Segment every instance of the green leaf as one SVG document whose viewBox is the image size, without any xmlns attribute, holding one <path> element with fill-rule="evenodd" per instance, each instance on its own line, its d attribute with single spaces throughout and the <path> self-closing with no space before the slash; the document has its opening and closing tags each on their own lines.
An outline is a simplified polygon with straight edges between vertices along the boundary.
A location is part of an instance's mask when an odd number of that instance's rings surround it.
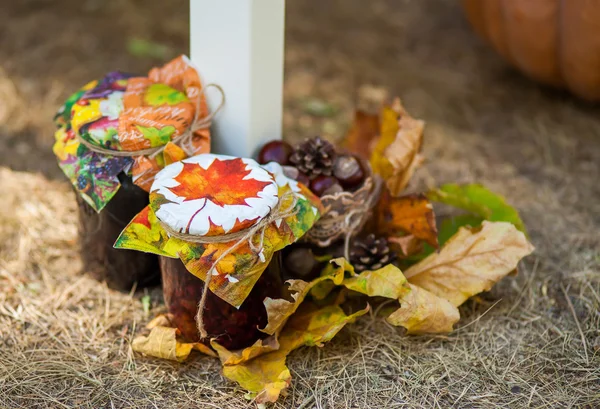
<svg viewBox="0 0 600 409">
<path fill-rule="evenodd" d="M 429 192 L 427 195 L 430 200 L 450 205 L 467 211 L 490 221 L 502 221 L 512 223 L 519 230 L 526 233 L 525 227 L 516 209 L 509 205 L 502 196 L 492 192 L 485 187 L 479 184 L 458 185 L 456 184 L 447 184 L 437 189 Z"/>
<path fill-rule="evenodd" d="M 450 238 L 456 234 L 461 227 L 469 226 L 473 227 L 477 227 L 485 220 L 481 217 L 468 214 L 464 214 L 448 218 L 443 220 L 440 226 L 438 237 L 440 245 L 441 246 L 447 242 Z"/>
<path fill-rule="evenodd" d="M 130 38 L 127 43 L 127 49 L 130 54 L 136 57 L 146 57 L 164 60 L 168 59 L 172 55 L 172 50 L 168 46 L 154 42 L 145 39 L 137 38 Z"/>
<path fill-rule="evenodd" d="M 144 295 L 141 299 L 141 301 L 145 317 L 146 316 L 148 316 L 151 308 L 151 299 L 149 295 Z"/>
<path fill-rule="evenodd" d="M 302 108 L 304 112 L 308 114 L 313 116 L 326 118 L 335 116 L 338 110 L 335 106 L 325 101 L 315 98 L 310 98 L 303 101 Z"/>
</svg>

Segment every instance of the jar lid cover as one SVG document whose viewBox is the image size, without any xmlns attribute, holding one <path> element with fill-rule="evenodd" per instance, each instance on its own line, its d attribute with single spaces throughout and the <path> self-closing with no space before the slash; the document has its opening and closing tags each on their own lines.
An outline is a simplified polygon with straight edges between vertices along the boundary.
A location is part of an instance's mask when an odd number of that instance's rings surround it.
<svg viewBox="0 0 600 409">
<path fill-rule="evenodd" d="M 272 174 L 251 159 L 212 154 L 202 154 L 167 166 L 156 175 L 150 194 L 150 206 L 160 221 L 169 228 L 179 233 L 197 236 L 216 236 L 238 232 L 252 227 L 265 218 L 279 202 L 278 186 Z"/>
</svg>

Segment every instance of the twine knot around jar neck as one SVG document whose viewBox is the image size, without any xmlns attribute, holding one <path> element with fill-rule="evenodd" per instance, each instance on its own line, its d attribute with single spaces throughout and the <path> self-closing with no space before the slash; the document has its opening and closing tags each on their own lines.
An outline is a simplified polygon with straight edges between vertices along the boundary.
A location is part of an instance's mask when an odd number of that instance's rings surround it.
<svg viewBox="0 0 600 409">
<path fill-rule="evenodd" d="M 192 141 L 194 134 L 196 131 L 210 127 L 215 116 L 224 107 L 226 100 L 225 93 L 221 86 L 211 83 L 205 86 L 198 94 L 198 99 L 195 111 L 194 119 L 189 128 L 180 135 L 169 141 L 181 147 L 188 156 L 193 156 L 194 152 Z M 158 147 L 149 148 L 133 151 L 120 151 L 108 149 L 98 146 L 84 139 L 81 135 L 77 134 L 78 140 L 90 150 L 97 153 L 118 157 L 131 157 L 146 156 L 153 158 L 164 151 L 166 144 Z M 210 88 L 214 88 L 218 90 L 221 95 L 221 100 L 218 106 L 214 110 L 204 117 L 200 118 L 200 109 L 202 101 L 202 96 L 206 94 L 206 90 Z"/>
<path fill-rule="evenodd" d="M 203 316 L 210 284 L 216 268 L 219 263 L 241 245 L 246 242 L 257 258 L 262 262 L 266 261 L 263 253 L 264 239 L 265 231 L 271 224 L 295 215 L 298 211 L 296 207 L 298 199 L 295 193 L 290 190 L 279 197 L 279 201 L 269 214 L 254 225 L 246 229 L 232 233 L 215 236 L 200 236 L 187 234 L 178 232 L 159 220 L 161 227 L 167 232 L 170 237 L 174 237 L 188 242 L 200 244 L 225 243 L 235 242 L 223 252 L 212 264 L 206 274 L 202 295 L 199 303 L 196 318 L 198 329 L 202 338 L 206 338 L 207 334 L 203 322 Z"/>
</svg>

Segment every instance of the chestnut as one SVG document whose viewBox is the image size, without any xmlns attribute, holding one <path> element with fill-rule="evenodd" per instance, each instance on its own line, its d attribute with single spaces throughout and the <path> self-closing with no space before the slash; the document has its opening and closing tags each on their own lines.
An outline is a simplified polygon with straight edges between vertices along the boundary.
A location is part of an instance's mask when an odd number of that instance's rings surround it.
<svg viewBox="0 0 600 409">
<path fill-rule="evenodd" d="M 284 141 L 278 140 L 273 140 L 264 145 L 260 151 L 257 159 L 260 164 L 266 164 L 270 162 L 276 162 L 281 165 L 285 166 L 290 164 L 289 158 L 293 151 L 293 149 L 291 145 Z"/>
<path fill-rule="evenodd" d="M 334 185 L 338 184 L 338 180 L 335 177 L 322 175 L 317 177 L 311 181 L 310 186 L 310 190 L 315 194 L 320 197 L 324 195 L 327 190 L 332 189 Z"/>
<path fill-rule="evenodd" d="M 345 190 L 351 190 L 358 187 L 364 182 L 366 175 L 365 170 L 361 162 L 357 157 L 350 155 L 342 155 L 337 158 L 334 165 L 333 174 Z"/>
</svg>

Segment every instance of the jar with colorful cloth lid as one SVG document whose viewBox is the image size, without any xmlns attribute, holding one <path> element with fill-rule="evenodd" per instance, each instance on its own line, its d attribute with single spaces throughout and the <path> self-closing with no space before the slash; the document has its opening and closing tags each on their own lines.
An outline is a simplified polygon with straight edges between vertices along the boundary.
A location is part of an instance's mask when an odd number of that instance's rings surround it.
<svg viewBox="0 0 600 409">
<path fill-rule="evenodd" d="M 269 335 L 265 300 L 285 297 L 286 289 L 281 280 L 279 251 L 300 239 L 316 222 L 323 210 L 320 200 L 303 185 L 285 176 L 281 167 L 275 163 L 263 166 L 250 159 L 211 154 L 202 154 L 167 166 L 157 174 L 150 193 L 150 204 L 136 216 L 124 230 L 115 244 L 116 248 L 138 250 L 160 255 L 165 301 L 175 324 L 187 340 L 216 343 L 228 349 L 243 348 Z"/>
<path fill-rule="evenodd" d="M 60 167 L 74 186 L 79 206 L 81 248 L 85 270 L 115 289 L 129 290 L 135 282 L 140 286 L 158 283 L 159 275 L 156 257 L 132 252 L 119 252 L 111 247 L 121 231 L 133 217 L 148 204 L 148 192 L 157 173 L 166 165 L 196 154 L 210 152 L 210 122 L 214 113 L 209 113 L 204 96 L 205 88 L 202 84 L 198 72 L 187 57 L 181 56 L 162 67 L 152 69 L 147 76 L 135 76 L 118 72 L 110 73 L 100 80 L 92 81 L 68 98 L 55 117 L 58 128 L 53 149 Z"/>
</svg>

